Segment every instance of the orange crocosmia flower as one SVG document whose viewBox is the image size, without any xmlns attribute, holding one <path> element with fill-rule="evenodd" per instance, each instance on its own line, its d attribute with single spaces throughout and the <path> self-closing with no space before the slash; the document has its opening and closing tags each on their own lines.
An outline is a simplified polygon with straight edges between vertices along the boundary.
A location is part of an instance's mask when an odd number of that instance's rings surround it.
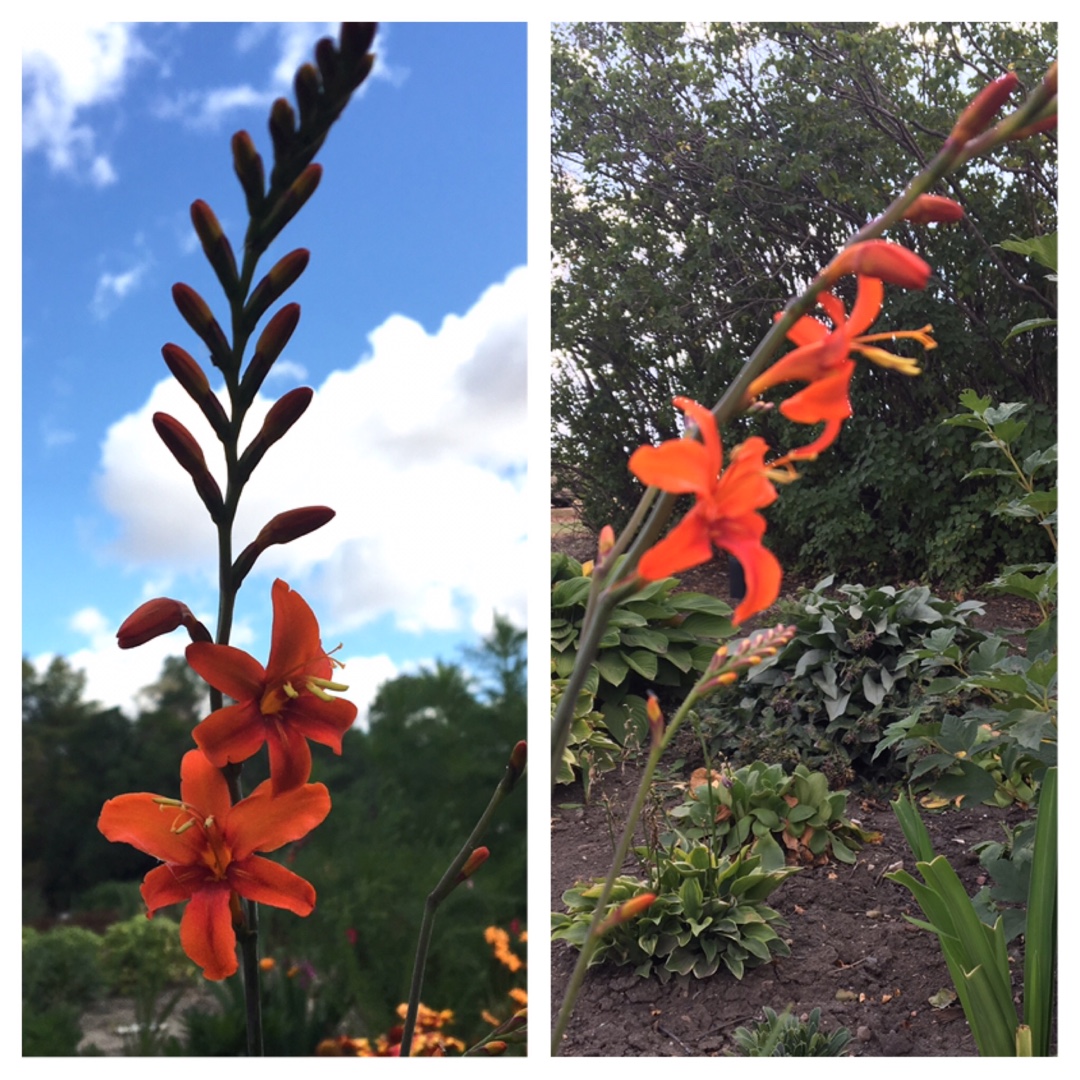
<svg viewBox="0 0 1080 1080">
<path fill-rule="evenodd" d="M 786 335 L 799 347 L 780 359 L 749 385 L 747 399 L 752 400 L 771 387 L 793 381 L 809 384 L 780 405 L 780 412 L 790 420 L 806 424 L 825 423 L 824 432 L 810 444 L 792 451 L 770 465 L 775 466 L 797 460 L 813 460 L 837 438 L 843 421 L 852 415 L 849 393 L 850 382 L 856 366 L 849 354 L 855 352 L 879 365 L 907 375 L 917 375 L 921 371 L 914 360 L 894 355 L 876 346 L 875 342 L 900 338 L 914 339 L 928 350 L 936 347 L 930 324 L 919 330 L 864 334 L 879 314 L 884 292 L 883 283 L 877 278 L 859 277 L 856 298 L 850 316 L 846 316 L 843 303 L 832 293 L 822 292 L 816 298 L 832 322 L 832 329 L 816 317 L 804 316 L 793 325 Z"/>
<path fill-rule="evenodd" d="M 779 594 L 782 572 L 779 562 L 761 543 L 767 523 L 757 510 L 772 503 L 777 497 L 764 460 L 768 447 L 762 438 L 754 436 L 734 449 L 727 469 L 722 469 L 723 451 L 715 419 L 710 411 L 688 398 L 676 397 L 673 402 L 695 422 L 704 442 L 687 439 L 669 440 L 658 447 L 646 446 L 634 451 L 628 466 L 643 483 L 674 494 L 693 494 L 698 498 L 693 508 L 667 536 L 642 556 L 637 572 L 646 580 L 657 580 L 701 564 L 712 558 L 714 546 L 732 554 L 743 567 L 747 590 L 732 619 L 737 623 L 771 605 Z"/>
<path fill-rule="evenodd" d="M 269 780 L 262 783 L 248 796 L 232 806 L 226 779 L 200 750 L 191 750 L 181 760 L 181 799 L 167 798 L 147 793 L 124 794 L 105 802 L 97 826 L 109 841 L 127 843 L 163 862 L 147 874 L 140 889 L 150 917 L 161 908 L 187 900 L 179 933 L 184 950 L 211 981 L 227 978 L 237 971 L 234 912 L 239 915 L 238 897 L 286 909 L 304 917 L 314 909 L 315 889 L 304 879 L 276 863 L 254 853 L 272 851 L 307 834 L 326 818 L 332 802 L 323 784 L 307 784 L 272 798 Z"/>
<path fill-rule="evenodd" d="M 308 738 L 341 753 L 343 736 L 357 717 L 357 706 L 327 693 L 348 688 L 329 679 L 336 662 L 322 649 L 316 617 L 302 597 L 280 579 L 272 584 L 273 622 L 270 656 L 266 668 L 244 651 L 227 645 L 195 643 L 187 647 L 186 656 L 191 667 L 214 687 L 237 702 L 214 712 L 194 728 L 194 740 L 215 766 L 245 761 L 268 743 L 272 789 L 276 796 L 306 783 L 312 770 Z"/>
</svg>

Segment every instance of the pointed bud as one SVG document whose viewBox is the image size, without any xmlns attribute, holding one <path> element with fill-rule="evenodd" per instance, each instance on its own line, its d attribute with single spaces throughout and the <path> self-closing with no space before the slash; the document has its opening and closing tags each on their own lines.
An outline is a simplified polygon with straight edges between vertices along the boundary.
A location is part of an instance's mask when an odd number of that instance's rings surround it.
<svg viewBox="0 0 1080 1080">
<path fill-rule="evenodd" d="M 657 899 L 656 894 L 650 893 L 643 893 L 627 901 L 600 923 L 595 932 L 595 936 L 599 937 L 616 927 L 642 914 Z"/>
<path fill-rule="evenodd" d="M 470 854 L 458 875 L 456 880 L 459 883 L 472 876 L 476 871 L 488 858 L 490 854 L 488 847 L 478 847 Z"/>
<path fill-rule="evenodd" d="M 261 156 L 257 153 L 250 135 L 245 131 L 240 131 L 233 136 L 232 147 L 235 171 L 244 191 L 249 215 L 256 218 L 261 210 L 261 205 L 265 195 L 265 173 Z"/>
<path fill-rule="evenodd" d="M 231 348 L 220 326 L 212 314 L 208 305 L 196 291 L 184 283 L 176 283 L 172 289 L 174 302 L 183 318 L 208 347 L 212 363 L 223 370 L 228 370 L 233 365 Z"/>
<path fill-rule="evenodd" d="M 657 749 L 661 744 L 664 734 L 664 721 L 662 712 L 655 694 L 649 692 L 647 700 L 646 711 L 649 723 L 652 746 Z"/>
<path fill-rule="evenodd" d="M 288 156 L 296 137 L 296 118 L 293 108 L 284 97 L 275 100 L 272 106 L 269 119 L 269 129 L 274 148 L 275 163 L 279 163 Z"/>
<path fill-rule="evenodd" d="M 346 89 L 351 93 L 361 84 L 370 72 L 374 63 L 374 57 L 369 51 L 374 39 L 377 27 L 377 23 L 342 23 L 340 57 L 347 81 Z"/>
<path fill-rule="evenodd" d="M 316 63 L 324 86 L 331 86 L 336 82 L 340 65 L 336 46 L 334 40 L 328 37 L 324 37 L 317 42 L 314 49 Z"/>
<path fill-rule="evenodd" d="M 265 312 L 301 275 L 309 262 L 310 254 L 307 249 L 296 249 L 282 257 L 270 270 L 259 283 L 250 295 L 244 311 L 245 323 L 253 329 Z"/>
<path fill-rule="evenodd" d="M 854 274 L 877 278 L 885 282 L 906 288 L 922 289 L 927 286 L 931 268 L 925 261 L 903 246 L 883 240 L 869 240 L 851 246 L 843 250 L 825 270 L 824 275 L 830 281 L 846 274 Z"/>
<path fill-rule="evenodd" d="M 283 395 L 271 408 L 264 419 L 261 429 L 243 453 L 238 463 L 238 472 L 241 479 L 245 482 L 269 448 L 286 434 L 307 409 L 314 395 L 313 389 L 306 387 L 299 387 Z"/>
<path fill-rule="evenodd" d="M 1014 72 L 1009 72 L 987 85 L 962 112 L 945 145 L 962 145 L 983 132 L 993 121 L 1005 102 L 1019 84 L 1019 80 Z"/>
<path fill-rule="evenodd" d="M 207 203 L 197 199 L 191 206 L 191 218 L 207 259 L 210 263 L 227 296 L 232 300 L 239 286 L 237 268 L 233 250 L 218 221 Z"/>
<path fill-rule="evenodd" d="M 242 377 L 240 400 L 245 408 L 250 405 L 271 367 L 286 346 L 298 322 L 301 310 L 299 304 L 290 303 L 278 311 L 267 324 L 257 341 L 255 351 Z"/>
<path fill-rule="evenodd" d="M 322 166 L 313 162 L 307 166 L 279 199 L 267 216 L 260 229 L 260 241 L 264 247 L 270 243 L 299 211 L 318 187 L 322 173 Z"/>
<path fill-rule="evenodd" d="M 162 349 L 162 355 L 173 376 L 199 406 L 219 438 L 224 439 L 228 433 L 229 419 L 221 403 L 210 387 L 206 374 L 198 363 L 184 350 L 175 344 L 167 343 Z"/>
<path fill-rule="evenodd" d="M 515 746 L 511 754 L 508 764 L 508 769 L 510 773 L 509 787 L 511 791 L 525 770 L 527 759 L 527 742 L 519 741 Z"/>
<path fill-rule="evenodd" d="M 153 417 L 153 424 L 159 436 L 179 463 L 192 477 L 198 494 L 210 513 L 212 519 L 217 522 L 223 509 L 223 502 L 220 489 L 207 468 L 202 450 L 196 440 L 182 424 L 170 415 L 158 411 Z"/>
<path fill-rule="evenodd" d="M 615 547 L 615 534 L 612 526 L 608 524 L 601 529 L 598 541 L 598 556 L 601 560 Z"/>
<path fill-rule="evenodd" d="M 508 1045 L 505 1041 L 499 1040 L 491 1040 L 483 1045 L 480 1049 L 484 1053 L 488 1055 L 494 1056 L 503 1054 L 506 1050 Z"/>
<path fill-rule="evenodd" d="M 239 587 L 260 554 L 271 545 L 289 543 L 320 528 L 334 518 L 336 511 L 324 506 L 309 506 L 288 511 L 277 515 L 266 524 L 253 542 L 244 549 L 234 562 L 232 574 L 234 588 Z"/>
<path fill-rule="evenodd" d="M 581 569 L 582 577 L 587 578 L 591 576 L 594 570 L 595 564 L 593 560 L 589 560 L 581 565 Z"/>
<path fill-rule="evenodd" d="M 122 649 L 133 648 L 164 634 L 170 633 L 182 625 L 188 629 L 192 640 L 209 642 L 213 639 L 205 626 L 194 617 L 188 607 L 180 602 L 169 598 L 156 598 L 145 603 L 138 608 L 126 619 L 117 632 L 118 645 Z"/>
<path fill-rule="evenodd" d="M 311 125 L 317 112 L 319 95 L 321 87 L 318 71 L 312 63 L 305 63 L 297 69 L 294 79 L 294 87 L 300 118 L 300 126 L 302 130 Z"/>
<path fill-rule="evenodd" d="M 934 222 L 954 222 L 962 219 L 964 215 L 963 208 L 955 201 L 946 197 L 927 194 L 922 194 L 915 200 L 904 215 L 904 219 L 917 224 L 924 224 Z"/>
<path fill-rule="evenodd" d="M 1056 129 L 1057 125 L 1057 113 L 1036 122 L 1025 126 L 1009 136 L 1009 141 L 1014 141 L 1027 138 L 1035 135 Z"/>
</svg>

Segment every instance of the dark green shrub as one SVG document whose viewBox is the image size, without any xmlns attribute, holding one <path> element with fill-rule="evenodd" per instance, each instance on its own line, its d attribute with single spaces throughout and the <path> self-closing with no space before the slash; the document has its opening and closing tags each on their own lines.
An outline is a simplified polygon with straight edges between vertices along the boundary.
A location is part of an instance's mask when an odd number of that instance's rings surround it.
<svg viewBox="0 0 1080 1080">
<path fill-rule="evenodd" d="M 180 942 L 178 923 L 161 914 L 149 919 L 143 914 L 112 925 L 103 937 L 100 960 L 102 973 L 110 992 L 122 995 L 156 994 L 168 986 L 191 981 L 198 969 L 184 952 Z"/>
<path fill-rule="evenodd" d="M 32 1010 L 43 1013 L 60 1004 L 68 1004 L 81 1008 L 88 1004 L 100 994 L 103 984 L 100 962 L 101 939 L 90 931 L 74 926 L 64 926 L 40 933 L 28 928 L 23 929 L 23 1001 Z"/>
<path fill-rule="evenodd" d="M 22 1014 L 22 1053 L 24 1057 L 37 1056 L 76 1056 L 82 1033 L 79 1021 L 80 1010 L 76 1005 L 61 1004 L 42 1010 L 32 1006 L 24 1000 Z"/>
</svg>

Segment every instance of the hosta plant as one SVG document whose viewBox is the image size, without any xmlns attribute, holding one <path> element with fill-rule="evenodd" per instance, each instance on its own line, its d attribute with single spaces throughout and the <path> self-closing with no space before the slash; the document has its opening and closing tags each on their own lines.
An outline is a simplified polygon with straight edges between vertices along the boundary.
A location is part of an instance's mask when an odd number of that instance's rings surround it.
<svg viewBox="0 0 1080 1080">
<path fill-rule="evenodd" d="M 666 577 L 649 583 L 616 604 L 587 677 L 606 727 L 621 744 L 629 738 L 643 739 L 648 727 L 645 692 L 669 690 L 678 699 L 686 695 L 709 664 L 719 644 L 734 633 L 730 619 L 732 608 L 717 598 L 694 592 L 678 592 L 678 578 Z M 551 641 L 553 678 L 568 678 L 576 662 L 591 580 L 580 563 L 563 553 L 551 555 Z"/>
<path fill-rule="evenodd" d="M 638 918 L 618 924 L 603 937 L 590 960 L 590 966 L 606 961 L 631 966 L 640 976 L 656 975 L 663 984 L 675 974 L 706 978 L 724 967 L 739 980 L 747 969 L 791 953 L 776 929 L 786 925 L 780 914 L 763 902 L 797 867 L 763 868 L 761 857 L 742 850 L 733 857 L 714 855 L 705 844 L 695 844 L 660 855 L 652 868 L 648 882 L 624 875 L 615 879 L 606 907 L 611 914 L 636 897 L 655 893 L 655 899 Z M 581 948 L 586 939 L 604 883 L 597 881 L 575 886 L 562 895 L 567 912 L 552 915 L 553 938 Z M 639 856 L 647 856 L 647 849 L 638 849 Z"/>
<path fill-rule="evenodd" d="M 602 714 L 594 710 L 595 686 L 600 675 L 594 670 L 591 679 L 578 695 L 568 742 L 560 766 L 553 779 L 555 784 L 570 784 L 578 774 L 582 780 L 584 796 L 587 802 L 593 779 L 599 774 L 614 768 L 623 752 L 623 748 L 608 733 Z M 566 686 L 566 680 L 553 679 L 551 683 L 552 707 L 553 713 Z"/>
<path fill-rule="evenodd" d="M 726 854 L 750 842 L 752 853 L 761 857 L 764 869 L 775 869 L 788 863 L 823 864 L 831 858 L 853 865 L 857 852 L 865 842 L 879 839 L 881 835 L 865 832 L 844 816 L 848 791 L 830 791 L 826 776 L 799 764 L 789 776 L 781 765 L 759 762 L 734 770 L 726 766 L 718 770 L 697 769 L 691 776 L 686 800 L 668 812 L 677 823 L 678 835 L 687 840 L 707 840 L 714 851 Z"/>
</svg>

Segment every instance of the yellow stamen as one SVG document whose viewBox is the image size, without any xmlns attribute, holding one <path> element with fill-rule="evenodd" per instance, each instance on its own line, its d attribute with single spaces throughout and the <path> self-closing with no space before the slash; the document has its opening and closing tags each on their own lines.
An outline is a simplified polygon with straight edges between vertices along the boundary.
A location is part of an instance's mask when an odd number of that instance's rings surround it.
<svg viewBox="0 0 1080 1080">
<path fill-rule="evenodd" d="M 299 697 L 299 692 L 294 689 L 291 683 L 287 682 L 283 684 L 282 688 L 286 694 L 291 699 L 295 699 Z"/>
</svg>

